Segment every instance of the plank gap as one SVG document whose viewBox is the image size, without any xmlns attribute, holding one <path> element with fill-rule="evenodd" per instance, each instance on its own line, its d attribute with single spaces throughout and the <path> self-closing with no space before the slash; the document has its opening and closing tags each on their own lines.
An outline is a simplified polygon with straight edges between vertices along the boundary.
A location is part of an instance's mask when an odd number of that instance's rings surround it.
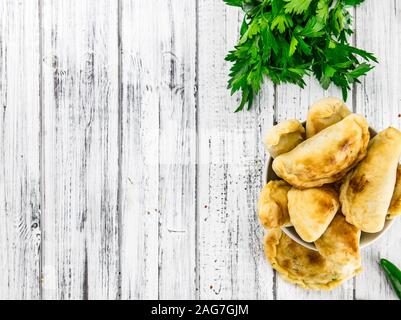
<svg viewBox="0 0 401 320">
<path fill-rule="evenodd" d="M 38 7 L 39 29 L 39 123 L 40 128 L 39 137 L 39 169 L 40 179 L 39 183 L 40 201 L 40 209 L 39 226 L 41 234 L 40 244 L 39 251 L 40 258 L 39 267 L 39 299 L 42 300 L 43 298 L 43 283 L 42 279 L 43 273 L 44 249 L 43 242 L 44 219 L 42 219 L 45 198 L 44 200 L 44 179 L 45 175 L 44 170 L 44 115 L 43 92 L 43 24 L 43 0 L 38 0 Z"/>
<path fill-rule="evenodd" d="M 196 13 L 196 24 L 195 57 L 195 130 L 196 134 L 195 169 L 195 194 L 194 192 L 195 200 L 195 261 L 195 299 L 200 300 L 200 255 L 199 248 L 200 236 L 199 238 L 200 228 L 199 203 L 198 199 L 199 167 L 200 160 L 199 143 L 199 126 L 198 128 L 199 120 L 199 0 L 196 0 L 196 5 L 195 9 Z"/>
<path fill-rule="evenodd" d="M 118 179 L 117 202 L 118 230 L 118 279 L 117 298 L 121 300 L 122 296 L 122 257 L 121 259 L 122 251 L 122 234 L 123 230 L 122 225 L 122 166 L 123 130 L 122 122 L 123 120 L 122 100 L 123 102 L 122 72 L 123 68 L 122 53 L 122 7 L 123 5 L 121 0 L 118 0 L 117 9 L 117 18 L 118 24 L 117 28 L 118 46 L 118 82 L 117 86 L 118 94 L 118 135 L 117 139 L 118 147 Z"/>
</svg>

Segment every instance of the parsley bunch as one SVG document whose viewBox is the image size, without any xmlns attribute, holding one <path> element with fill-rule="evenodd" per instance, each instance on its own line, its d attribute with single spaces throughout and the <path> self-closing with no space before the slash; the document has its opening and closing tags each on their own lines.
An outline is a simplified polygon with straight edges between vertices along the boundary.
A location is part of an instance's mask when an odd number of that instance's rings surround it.
<svg viewBox="0 0 401 320">
<path fill-rule="evenodd" d="M 352 83 L 360 83 L 359 78 L 373 68 L 369 61 L 378 62 L 373 54 L 351 46 L 348 41 L 353 32 L 351 28 L 352 18 L 347 8 L 363 2 L 365 0 L 224 0 L 228 5 L 240 7 L 246 12 L 240 31 L 240 40 L 233 50 L 226 56 L 226 60 L 232 62 L 228 87 L 232 93 L 242 90 L 242 100 L 236 112 L 242 110 L 247 103 L 247 110 L 251 108 L 254 96 L 258 93 L 265 77 L 269 77 L 274 84 L 287 83 L 294 83 L 303 88 L 305 85 L 304 76 L 313 73 L 325 90 L 333 83 L 341 89 L 345 101 Z"/>
</svg>

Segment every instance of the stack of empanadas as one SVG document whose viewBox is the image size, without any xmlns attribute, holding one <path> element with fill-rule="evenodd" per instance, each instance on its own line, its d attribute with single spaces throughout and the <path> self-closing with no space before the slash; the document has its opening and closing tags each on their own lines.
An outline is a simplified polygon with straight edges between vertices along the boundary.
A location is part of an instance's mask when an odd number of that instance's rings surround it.
<svg viewBox="0 0 401 320">
<path fill-rule="evenodd" d="M 334 98 L 325 98 L 312 105 L 307 116 L 306 128 L 297 120 L 288 120 L 278 124 L 269 130 L 264 141 L 265 147 L 273 159 L 272 167 L 277 176 L 283 180 L 271 180 L 262 190 L 258 204 L 258 210 L 261 223 L 269 230 L 265 240 L 265 253 L 272 266 L 287 280 L 305 288 L 316 289 L 331 289 L 357 274 L 361 269 L 359 242 L 361 232 L 375 233 L 382 230 L 386 219 L 392 219 L 401 214 L 401 167 L 398 163 L 401 155 L 401 131 L 391 127 L 379 133 L 371 139 L 367 121 L 363 116 L 352 113 L 341 100 Z M 291 225 L 305 242 L 313 242 L 318 251 L 310 250 L 291 239 L 279 229 Z"/>
</svg>

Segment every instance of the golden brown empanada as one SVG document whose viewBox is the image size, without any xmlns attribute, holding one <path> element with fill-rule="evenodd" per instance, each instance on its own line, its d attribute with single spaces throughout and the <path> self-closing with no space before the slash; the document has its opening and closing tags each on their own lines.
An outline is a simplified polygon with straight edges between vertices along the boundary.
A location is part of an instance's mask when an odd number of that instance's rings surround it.
<svg viewBox="0 0 401 320">
<path fill-rule="evenodd" d="M 264 227 L 269 228 L 274 228 L 282 226 L 287 226 L 291 225 L 288 212 L 288 203 L 287 194 L 291 187 L 285 181 L 281 180 L 272 180 L 264 186 L 261 192 L 260 197 L 258 203 L 258 212 L 261 223 Z"/>
<path fill-rule="evenodd" d="M 395 186 L 390 205 L 387 216 L 387 219 L 392 219 L 401 214 L 401 165 L 399 164 L 397 168 L 396 181 L 396 182 Z"/>
<path fill-rule="evenodd" d="M 304 288 L 319 290 L 321 289 L 330 290 L 339 285 L 356 274 L 360 271 L 360 267 L 352 264 L 342 265 L 327 259 L 318 252 L 308 249 L 292 240 L 278 228 L 270 230 L 265 239 L 265 254 L 274 269 L 278 271 L 285 280 L 298 285 Z"/>
<path fill-rule="evenodd" d="M 371 140 L 366 157 L 347 177 L 341 187 L 340 200 L 342 207 L 342 211 L 348 222 L 365 232 L 372 233 L 378 232 L 383 229 L 386 216 L 389 208 L 395 185 L 398 162 L 401 154 L 401 131 L 391 127 L 379 133 Z"/>
<path fill-rule="evenodd" d="M 267 131 L 264 141 L 265 148 L 270 154 L 274 158 L 281 154 L 285 153 L 291 150 L 304 140 L 304 136 L 305 130 L 301 123 L 297 120 L 286 120 L 274 126 Z"/>
<path fill-rule="evenodd" d="M 358 228 L 346 222 L 345 218 L 341 213 L 336 215 L 324 234 L 315 242 L 315 245 L 321 255 L 335 263 L 337 263 L 345 265 L 352 264 L 354 268 L 360 268 L 361 262 L 359 243 L 361 232 Z"/>
<path fill-rule="evenodd" d="M 317 100 L 310 108 L 308 112 L 306 124 L 306 137 L 309 138 L 326 128 L 340 121 L 350 114 L 351 112 L 342 100 L 337 98 L 330 97 Z"/>
<path fill-rule="evenodd" d="M 277 175 L 285 180 L 290 184 L 298 188 L 308 188 L 320 186 L 337 181 L 344 177 L 349 170 L 359 161 L 365 157 L 368 143 L 370 137 L 368 123 L 364 117 L 356 114 L 351 114 L 341 121 L 321 131 L 312 137 L 306 140 L 290 151 L 281 155 L 274 159 L 273 164 L 273 169 Z"/>
<path fill-rule="evenodd" d="M 288 193 L 288 209 L 291 222 L 299 236 L 306 242 L 313 242 L 318 239 L 325 231 L 336 214 L 339 208 L 339 203 L 338 196 L 334 189 L 327 187 L 323 187 L 319 188 L 313 188 L 301 190 L 292 187 Z"/>
</svg>

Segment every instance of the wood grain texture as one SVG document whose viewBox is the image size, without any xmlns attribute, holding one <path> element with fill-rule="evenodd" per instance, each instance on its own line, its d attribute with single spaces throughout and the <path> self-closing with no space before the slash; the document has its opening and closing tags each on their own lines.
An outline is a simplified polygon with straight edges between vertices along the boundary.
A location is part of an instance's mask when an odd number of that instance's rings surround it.
<svg viewBox="0 0 401 320">
<path fill-rule="evenodd" d="M 265 261 L 263 254 L 263 231 L 258 222 L 256 204 L 261 186 L 262 172 L 265 154 L 261 142 L 261 136 L 273 121 L 273 86 L 269 84 L 252 112 L 233 113 L 239 102 L 237 97 L 231 97 L 226 87 L 230 65 L 224 61 L 224 56 L 237 40 L 239 28 L 242 17 L 239 10 L 225 6 L 222 1 L 200 0 L 198 9 L 199 21 L 199 89 L 198 132 L 199 155 L 198 174 L 199 249 L 199 287 L 201 299 L 260 299 L 273 297 L 273 272 Z"/>
<path fill-rule="evenodd" d="M 168 0 L 162 0 L 159 12 L 158 23 L 160 30 L 161 75 L 163 80 L 159 87 L 159 125 L 159 220 L 159 299 L 195 299 L 196 295 L 196 196 L 195 192 L 196 180 L 196 96 L 196 1 Z"/>
<path fill-rule="evenodd" d="M 357 32 L 356 42 L 358 46 L 376 54 L 380 62 L 376 67 L 363 81 L 362 85 L 357 87 L 356 100 L 356 111 L 366 116 L 371 126 L 380 131 L 390 126 L 400 129 L 401 125 L 400 115 L 401 89 L 400 79 L 401 69 L 400 59 L 401 49 L 401 7 L 399 1 L 367 1 L 357 12 L 356 22 Z M 399 217 L 389 231 L 373 245 L 363 251 L 363 262 L 364 272 L 356 279 L 356 299 L 398 299 L 393 291 L 378 264 L 380 258 L 386 258 L 401 266 L 401 222 Z"/>
<path fill-rule="evenodd" d="M 150 1 L 137 1 L 123 0 L 121 4 L 121 61 L 122 101 L 121 114 L 122 142 L 121 150 L 121 219 L 122 223 L 121 238 L 121 298 L 126 299 L 156 299 L 158 295 L 158 250 L 159 210 L 158 206 L 159 192 L 158 188 L 159 176 L 158 154 L 159 146 L 159 104 L 158 87 L 162 82 L 160 70 L 161 66 L 160 44 L 158 22 L 153 13 L 157 11 L 157 3 Z M 140 17 L 149 17 L 149 21 L 144 22 Z"/>
<path fill-rule="evenodd" d="M 47 299 L 396 299 L 377 263 L 382 256 L 401 266 L 401 222 L 397 221 L 386 235 L 371 247 L 363 251 L 363 273 L 332 292 L 306 291 L 284 281 L 270 267 L 263 255 L 263 230 L 258 221 L 256 206 L 262 184 L 262 172 L 266 157 L 262 142 L 265 131 L 275 123 L 290 118 L 305 119 L 309 105 L 323 96 L 342 96 L 336 87 L 324 92 L 316 80 L 311 79 L 304 90 L 292 85 L 273 86 L 268 80 L 250 112 L 232 113 L 239 102 L 239 95 L 231 97 L 226 87 L 230 65 L 223 58 L 237 41 L 242 13 L 218 0 L 53 0 L 28 1 L 2 0 L 0 7 L 0 298 Z M 381 62 L 350 95 L 348 106 L 367 117 L 371 125 L 379 130 L 391 125 L 400 128 L 400 102 L 401 6 L 394 0 L 380 2 L 369 0 L 356 10 L 356 45 L 377 54 Z"/>
<path fill-rule="evenodd" d="M 79 299 L 118 298 L 119 251 L 117 202 L 118 180 L 118 15 L 117 1 L 43 1 L 43 122 L 44 133 L 43 144 L 44 207 L 43 212 L 44 237 L 43 246 L 43 298 L 48 299 Z"/>
<path fill-rule="evenodd" d="M 196 90 L 195 78 L 196 34 L 196 10 L 195 1 L 147 1 L 122 1 L 122 131 L 122 259 L 122 298 L 158 298 L 195 299 L 196 227 L 195 194 L 196 128 L 195 124 L 196 114 L 195 96 Z M 140 19 L 147 15 L 148 20 Z"/>
<path fill-rule="evenodd" d="M 40 299 L 40 199 L 40 168 L 39 164 L 40 144 L 40 113 L 39 84 L 40 80 L 39 63 L 39 26 L 38 5 L 36 1 L 0 1 L 0 109 L 1 113 L 0 126 L 0 299 Z"/>
</svg>

